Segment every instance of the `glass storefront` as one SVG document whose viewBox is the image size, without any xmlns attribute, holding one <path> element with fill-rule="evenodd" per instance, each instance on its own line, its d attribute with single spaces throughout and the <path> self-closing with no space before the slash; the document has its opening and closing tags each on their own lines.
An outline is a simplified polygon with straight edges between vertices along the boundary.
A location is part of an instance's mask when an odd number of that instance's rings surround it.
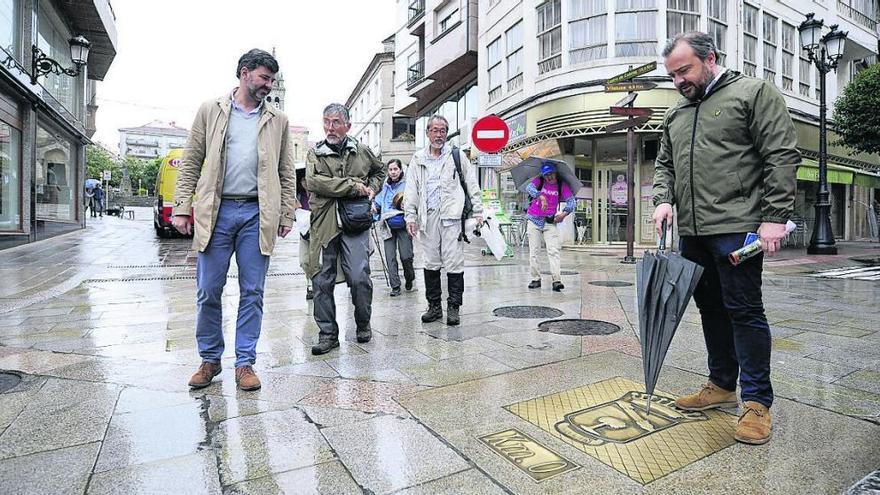
<svg viewBox="0 0 880 495">
<path fill-rule="evenodd" d="M 76 174 L 77 166 L 77 145 L 52 129 L 41 124 L 37 126 L 36 141 L 36 165 L 35 176 L 37 209 L 36 214 L 37 221 L 66 222 L 74 222 L 78 219 L 76 214 L 77 180 Z"/>
<path fill-rule="evenodd" d="M 0 231 L 21 231 L 21 132 L 17 129 L 0 120 Z"/>
</svg>

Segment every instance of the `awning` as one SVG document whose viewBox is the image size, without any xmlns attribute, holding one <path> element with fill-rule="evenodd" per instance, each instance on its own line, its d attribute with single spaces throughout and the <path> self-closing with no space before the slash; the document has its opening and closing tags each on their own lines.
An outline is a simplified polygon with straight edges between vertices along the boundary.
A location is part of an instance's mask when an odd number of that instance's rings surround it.
<svg viewBox="0 0 880 495">
<path fill-rule="evenodd" d="M 851 168 L 835 164 L 827 163 L 827 179 L 828 183 L 846 184 L 852 184 L 854 176 L 860 171 Z M 797 169 L 797 179 L 815 182 L 819 182 L 819 166 L 817 161 L 804 158 Z"/>
</svg>

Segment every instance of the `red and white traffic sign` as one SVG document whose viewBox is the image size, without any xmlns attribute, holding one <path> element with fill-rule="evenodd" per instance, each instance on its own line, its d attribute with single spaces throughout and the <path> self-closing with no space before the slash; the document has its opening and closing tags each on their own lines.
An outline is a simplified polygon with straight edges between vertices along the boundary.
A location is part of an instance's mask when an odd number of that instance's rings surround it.
<svg viewBox="0 0 880 495">
<path fill-rule="evenodd" d="M 501 150 L 507 144 L 509 137 L 509 129 L 505 121 L 495 115 L 490 115 L 481 118 L 475 122 L 472 131 L 472 142 L 476 148 L 485 153 L 495 153 Z"/>
</svg>

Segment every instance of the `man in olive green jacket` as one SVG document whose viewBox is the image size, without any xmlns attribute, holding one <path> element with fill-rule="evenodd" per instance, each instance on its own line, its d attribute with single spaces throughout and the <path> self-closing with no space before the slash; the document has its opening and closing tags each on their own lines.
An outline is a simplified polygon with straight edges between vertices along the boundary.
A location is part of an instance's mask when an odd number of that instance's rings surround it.
<svg viewBox="0 0 880 495">
<path fill-rule="evenodd" d="M 278 68 L 277 61 L 267 52 L 254 49 L 240 57 L 236 73 L 240 83 L 230 94 L 204 103 L 199 109 L 188 137 L 176 185 L 172 222 L 177 230 L 186 234 L 192 233 L 188 217 L 195 214 L 193 249 L 198 250 L 197 273 L 197 305 L 196 339 L 203 363 L 189 382 L 191 388 L 205 388 L 221 370 L 220 360 L 224 350 L 222 323 L 222 295 L 232 254 L 236 255 L 240 296 L 236 329 L 236 384 L 243 390 L 255 390 L 262 386 L 252 367 L 256 359 L 256 347 L 261 328 L 264 282 L 277 235 L 285 237 L 292 227 L 296 205 L 295 173 L 289 141 L 288 120 L 287 116 L 264 101 L 272 87 Z"/>
<path fill-rule="evenodd" d="M 667 70 L 684 99 L 666 113 L 660 151 L 656 160 L 653 199 L 656 208 L 653 217 L 659 232 L 662 222 L 672 223 L 672 206 L 676 204 L 682 256 L 700 264 L 705 270 L 693 296 L 700 310 L 708 355 L 709 381 L 700 392 L 677 399 L 677 406 L 688 411 L 737 406 L 736 385 L 740 381 L 743 410 L 737 425 L 735 438 L 743 443 L 760 444 L 771 439 L 770 407 L 773 401 L 770 371 L 771 338 L 761 296 L 762 255 L 732 267 L 726 255 L 742 246 L 747 233 L 757 232 L 768 255 L 775 253 L 785 235 L 785 223 L 793 213 L 797 165 L 800 161 L 794 127 L 782 96 L 771 83 L 717 67 L 713 38 L 705 33 L 689 32 L 677 36 L 668 43 L 663 53 Z"/>
<path fill-rule="evenodd" d="M 339 201 L 348 198 L 362 198 L 372 203 L 372 199 L 381 188 L 385 178 L 384 165 L 369 148 L 347 135 L 351 125 L 348 109 L 340 104 L 330 104 L 323 111 L 323 126 L 326 138 L 307 154 L 306 183 L 310 196 L 311 215 L 308 277 L 312 279 L 314 290 L 314 316 L 320 330 L 318 343 L 311 348 L 314 355 L 325 354 L 339 345 L 334 290 L 337 277 L 337 262 L 340 264 L 350 288 L 355 309 L 356 335 L 358 343 L 367 343 L 371 338 L 372 281 L 370 277 L 370 231 L 347 233 L 342 231 L 339 219 Z"/>
</svg>

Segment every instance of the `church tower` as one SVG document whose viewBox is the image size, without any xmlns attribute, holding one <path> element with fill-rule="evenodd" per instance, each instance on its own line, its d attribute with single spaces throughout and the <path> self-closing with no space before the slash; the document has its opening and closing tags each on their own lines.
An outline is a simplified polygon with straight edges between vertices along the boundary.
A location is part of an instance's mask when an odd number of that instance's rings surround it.
<svg viewBox="0 0 880 495">
<path fill-rule="evenodd" d="M 266 97 L 267 101 L 272 104 L 277 108 L 284 111 L 285 107 L 285 91 L 284 80 L 282 72 L 280 70 L 276 75 L 276 80 L 272 90 Z M 275 48 L 273 46 L 272 53 L 272 57 L 276 56 Z"/>
</svg>

